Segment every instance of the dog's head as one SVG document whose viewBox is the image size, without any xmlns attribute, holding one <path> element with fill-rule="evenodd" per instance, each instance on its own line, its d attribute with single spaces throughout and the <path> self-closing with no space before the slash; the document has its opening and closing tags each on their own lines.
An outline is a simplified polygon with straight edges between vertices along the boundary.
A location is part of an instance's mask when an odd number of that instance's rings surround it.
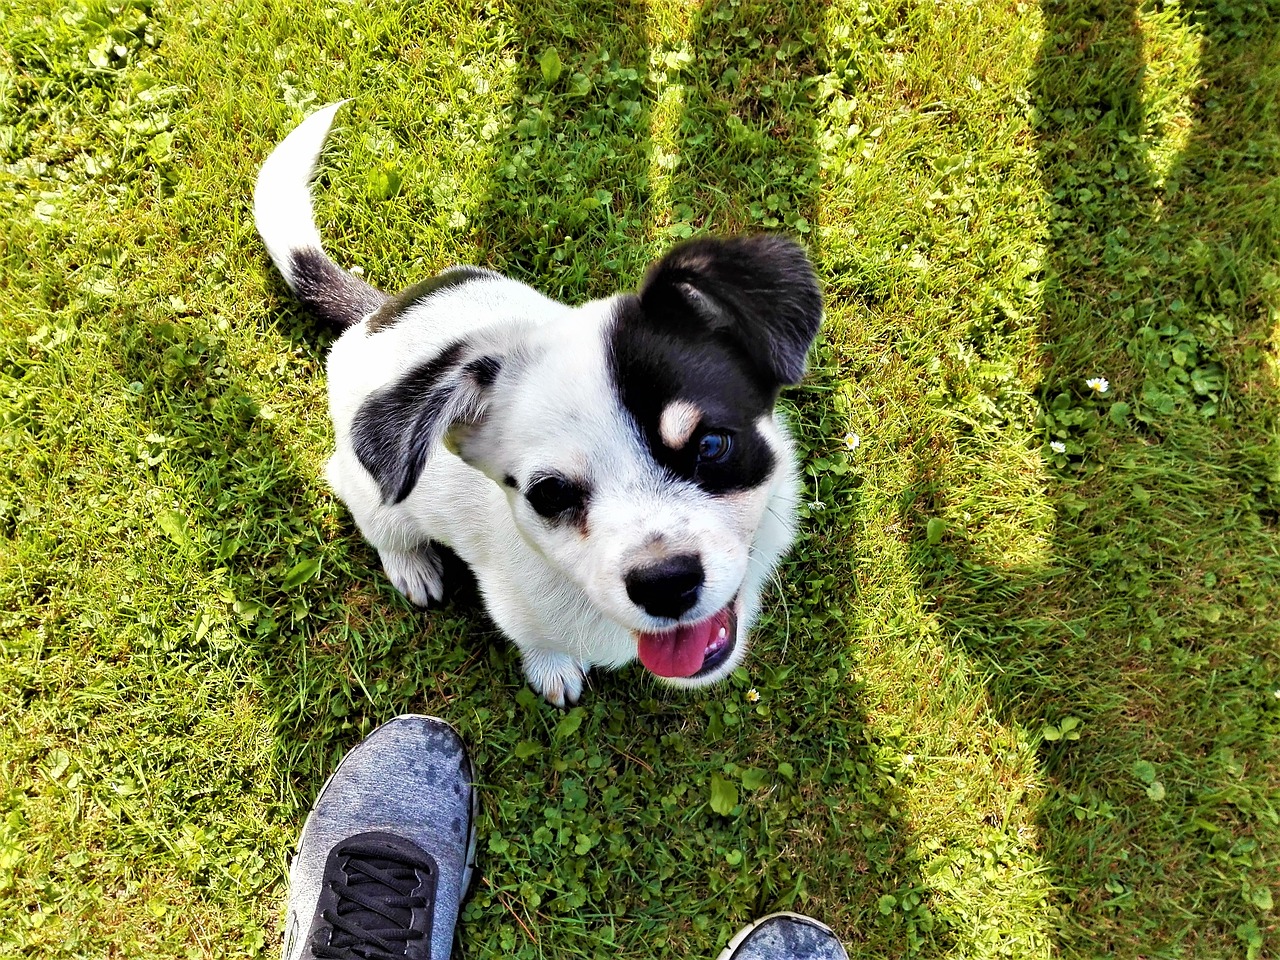
<svg viewBox="0 0 1280 960">
<path fill-rule="evenodd" d="M 780 387 L 799 382 L 823 312 L 814 270 L 798 245 L 777 236 L 759 236 L 729 240 L 701 239 L 681 245 L 652 267 L 640 291 L 585 305 L 563 319 L 488 329 L 452 345 L 405 379 L 367 401 L 352 431 L 357 453 L 393 503 L 406 497 L 440 441 L 505 489 L 514 522 L 529 545 L 579 586 L 602 614 L 633 632 L 640 660 L 652 672 L 680 685 L 702 685 L 725 677 L 745 654 L 742 590 L 753 561 L 752 548 L 774 494 L 789 475 L 789 446 L 773 415 Z"/>
</svg>

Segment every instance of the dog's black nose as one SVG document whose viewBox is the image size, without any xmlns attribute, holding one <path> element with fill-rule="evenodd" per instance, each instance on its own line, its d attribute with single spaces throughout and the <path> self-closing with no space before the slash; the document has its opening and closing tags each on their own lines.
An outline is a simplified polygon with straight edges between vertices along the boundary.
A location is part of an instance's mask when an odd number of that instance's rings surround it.
<svg viewBox="0 0 1280 960">
<path fill-rule="evenodd" d="M 704 579 L 704 571 L 699 557 L 693 553 L 668 557 L 654 564 L 634 569 L 625 576 L 627 592 L 632 601 L 652 616 L 676 619 L 697 604 Z"/>
</svg>

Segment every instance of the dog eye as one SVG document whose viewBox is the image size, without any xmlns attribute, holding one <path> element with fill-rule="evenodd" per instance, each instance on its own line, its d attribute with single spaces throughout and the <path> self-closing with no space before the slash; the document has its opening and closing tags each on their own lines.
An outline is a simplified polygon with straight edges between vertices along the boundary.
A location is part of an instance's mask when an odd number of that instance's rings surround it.
<svg viewBox="0 0 1280 960">
<path fill-rule="evenodd" d="M 705 434 L 700 438 L 697 457 L 699 463 L 722 463 L 727 459 L 732 449 L 732 438 L 726 432 L 714 431 Z"/>
<path fill-rule="evenodd" d="M 587 492 L 581 486 L 559 477 L 544 477 L 533 484 L 524 495 L 535 511 L 542 516 L 550 519 L 572 510 L 581 509 L 585 502 Z"/>
</svg>

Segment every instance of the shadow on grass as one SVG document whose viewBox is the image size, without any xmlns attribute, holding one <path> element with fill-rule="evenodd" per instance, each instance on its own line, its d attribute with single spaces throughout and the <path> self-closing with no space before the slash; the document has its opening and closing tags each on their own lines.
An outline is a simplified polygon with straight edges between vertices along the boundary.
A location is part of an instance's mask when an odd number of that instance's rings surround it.
<svg viewBox="0 0 1280 960">
<path fill-rule="evenodd" d="M 1280 17 L 1274 4 L 1244 2 L 1137 9 L 1126 1 L 1044 3 L 1045 39 L 1034 78 L 1038 144 L 1050 229 L 1043 330 L 1046 347 L 1041 413 L 1045 436 L 1068 446 L 1046 486 L 1058 513 L 1048 561 L 1032 569 L 994 567 L 970 557 L 961 531 L 937 545 L 915 544 L 913 560 L 951 641 L 992 672 L 992 699 L 1002 719 L 1048 735 L 1040 752 L 1050 787 L 1039 812 L 1046 861 L 1063 907 L 1058 946 L 1067 955 L 1224 955 L 1276 936 L 1267 906 L 1277 847 L 1274 795 L 1279 719 L 1269 700 L 1278 683 L 1273 630 L 1278 608 L 1276 397 L 1266 355 L 1276 288 L 1280 114 L 1276 88 Z M 1155 68 L 1148 50 L 1199 37 L 1201 83 L 1187 89 L 1192 115 L 1144 100 L 1143 76 Z M 1110 378 L 1111 390 L 1099 398 L 1084 383 L 1097 375 Z M 932 488 L 916 525 L 948 495 Z M 1060 736 L 1065 717 L 1079 719 L 1078 740 Z M 1181 149 L 1161 151 L 1189 120 Z"/>
<path fill-rule="evenodd" d="M 287 464 L 253 499 L 283 524 L 300 513 L 325 578 L 252 594 L 261 598 L 244 616 L 277 717 L 278 752 L 303 804 L 343 751 L 380 720 L 409 709 L 439 714 L 462 730 L 484 779 L 483 882 L 463 918 L 470 951 L 521 956 L 598 954 L 602 946 L 647 956 L 710 955 L 749 919 L 779 908 L 803 909 L 833 924 L 856 955 L 890 956 L 938 939 L 926 909 L 887 914 L 878 907 L 884 894 L 919 904 L 924 894 L 900 819 L 894 763 L 874 744 L 830 597 L 848 571 L 829 569 L 822 528 L 807 532 L 800 559 L 785 571 L 792 611 L 772 608 L 757 631 L 758 650 L 744 675 L 700 696 L 665 693 L 636 668 L 596 676 L 581 707 L 562 715 L 525 690 L 514 650 L 473 617 L 411 614 L 397 599 L 339 508 L 296 479 L 297 464 Z M 823 50 L 821 5 L 708 3 L 673 15 L 690 18 L 687 38 L 649 48 L 644 6 L 581 2 L 519 5 L 507 13 L 516 38 L 537 37 L 539 46 L 515 51 L 520 65 L 512 127 L 496 138 L 492 180 L 473 235 L 479 258 L 571 303 L 636 285 L 646 263 L 682 235 L 762 227 L 807 229 L 817 219 L 818 162 L 811 104 Z M 794 395 L 803 448 L 837 433 L 821 382 Z M 233 558 L 235 579 L 249 587 L 263 572 L 283 584 L 309 555 L 300 543 L 266 558 Z M 713 776 L 730 784 L 737 801 L 724 817 L 708 807 Z M 562 72 L 538 64 L 554 44 Z M 732 69 L 709 77 L 702 63 L 722 61 Z"/>
<path fill-rule="evenodd" d="M 271 704 L 278 726 L 277 748 L 294 790 L 307 798 L 344 749 L 332 741 L 335 734 L 357 736 L 370 727 L 362 704 L 374 687 L 385 693 L 383 710 L 406 709 L 423 694 L 422 683 L 437 692 L 419 658 L 438 665 L 444 676 L 469 649 L 456 649 L 462 621 L 448 615 L 422 625 L 378 571 L 376 554 L 364 544 L 315 471 L 293 459 L 297 425 L 284 430 L 255 385 L 242 377 L 222 338 L 202 332 L 199 324 L 163 321 L 139 326 L 127 337 L 120 355 L 121 373 L 141 386 L 137 400 L 138 419 L 170 435 L 162 454 L 167 467 L 180 477 L 184 503 L 179 532 L 169 536 L 187 541 L 208 575 L 222 578 L 230 622 L 248 641 L 254 680 Z M 298 346 L 280 362 L 279 376 L 319 376 L 324 335 L 302 336 L 315 322 L 292 311 L 287 321 L 297 325 Z M 282 304 L 287 293 L 281 281 L 272 279 Z"/>
</svg>

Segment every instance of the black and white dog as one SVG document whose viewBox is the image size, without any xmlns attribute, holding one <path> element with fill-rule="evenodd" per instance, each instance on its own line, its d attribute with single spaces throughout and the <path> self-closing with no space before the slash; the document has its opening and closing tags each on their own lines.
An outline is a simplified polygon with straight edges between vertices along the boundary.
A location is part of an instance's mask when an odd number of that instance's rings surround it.
<svg viewBox="0 0 1280 960">
<path fill-rule="evenodd" d="M 486 268 L 454 267 L 390 297 L 337 266 L 324 254 L 312 211 L 309 180 L 337 108 L 335 103 L 310 116 L 278 146 L 261 169 L 255 191 L 255 224 L 292 292 L 342 333 L 328 357 L 328 391 L 337 444 L 326 474 L 400 591 L 419 606 L 443 599 L 442 569 L 435 543 L 452 548 L 474 572 L 491 618 L 519 646 L 529 684 L 557 707 L 576 702 L 591 667 L 618 667 L 638 658 L 650 672 L 678 686 L 701 686 L 724 678 L 742 659 L 763 586 L 793 541 L 797 472 L 787 428 L 773 409 L 780 387 L 799 382 L 822 317 L 822 301 L 812 266 L 797 244 L 774 235 L 687 241 L 651 267 L 641 289 L 571 308 Z"/>
</svg>

